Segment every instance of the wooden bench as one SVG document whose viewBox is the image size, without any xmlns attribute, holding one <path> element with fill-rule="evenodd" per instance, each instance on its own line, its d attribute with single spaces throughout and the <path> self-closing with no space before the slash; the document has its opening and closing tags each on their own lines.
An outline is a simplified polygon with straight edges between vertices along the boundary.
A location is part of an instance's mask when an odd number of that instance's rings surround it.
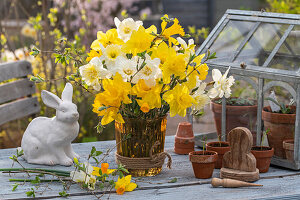
<svg viewBox="0 0 300 200">
<path fill-rule="evenodd" d="M 32 73 L 32 68 L 30 63 L 26 61 L 19 61 L 15 62 L 0 64 L 0 126 L 8 122 L 28 116 L 39 112 L 40 108 L 37 97 L 32 97 L 32 94 L 36 93 L 35 84 L 29 80 L 27 76 Z M 12 79 L 12 81 L 4 82 Z"/>
<path fill-rule="evenodd" d="M 3 125 L 11 121 L 23 118 L 40 112 L 40 107 L 37 98 L 31 95 L 36 93 L 35 84 L 28 79 L 28 75 L 32 73 L 32 68 L 30 63 L 26 61 L 18 61 L 16 62 L 4 63 L 0 64 L 0 133 L 2 129 L 8 129 Z M 18 144 L 15 138 L 19 138 L 21 136 L 13 136 L 6 130 L 6 136 L 10 142 L 3 142 L 6 140 L 2 134 L 0 137 L 0 148 L 6 148 L 10 146 L 14 146 Z M 12 143 L 9 146 L 8 143 Z"/>
</svg>

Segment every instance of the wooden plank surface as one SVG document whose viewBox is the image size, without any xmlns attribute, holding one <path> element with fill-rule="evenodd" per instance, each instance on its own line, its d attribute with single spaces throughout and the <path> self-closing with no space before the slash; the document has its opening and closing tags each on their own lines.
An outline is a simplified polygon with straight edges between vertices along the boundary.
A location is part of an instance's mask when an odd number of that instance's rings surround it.
<svg viewBox="0 0 300 200">
<path fill-rule="evenodd" d="M 173 163 L 171 170 L 164 168 L 160 174 L 154 177 L 147 177 L 139 179 L 134 179 L 140 187 L 132 192 L 127 192 L 121 196 L 114 193 L 110 195 L 110 199 L 146 199 L 150 200 L 159 199 L 170 199 L 174 200 L 179 199 L 204 199 L 253 199 L 300 194 L 300 172 L 270 167 L 270 171 L 261 175 L 262 178 L 256 183 L 265 185 L 260 188 L 212 188 L 209 183 L 211 179 L 197 179 L 194 177 L 192 167 L 187 155 L 178 155 L 173 152 L 174 136 L 168 136 L 166 139 L 165 149 L 172 155 Z M 29 190 L 33 186 L 29 183 L 19 186 L 15 192 L 11 191 L 13 183 L 8 182 L 9 174 L 0 174 L 0 199 L 21 199 L 26 198 L 25 192 Z M 115 148 L 115 141 L 105 141 L 103 142 L 73 144 L 74 149 L 81 157 L 81 162 L 85 161 L 92 146 L 94 146 L 99 150 L 105 151 L 109 148 Z M 70 187 L 71 199 L 97 199 L 90 193 L 80 189 L 78 185 L 75 184 Z M 51 183 L 48 190 L 43 195 L 37 194 L 38 199 L 47 199 L 58 198 L 58 192 L 62 191 L 62 186 L 58 183 Z M 12 162 L 7 158 L 15 153 L 15 149 L 5 149 L 0 151 L 0 168 L 4 168 L 11 167 Z M 72 171 L 74 167 L 69 167 L 57 166 L 53 167 L 28 164 L 22 160 L 22 164 L 26 167 L 50 168 Z M 116 167 L 114 159 L 114 152 L 103 162 L 108 162 L 112 168 Z M 219 177 L 219 170 L 215 170 L 212 177 Z M 24 174 L 11 175 L 16 178 L 24 177 Z M 174 177 L 179 180 L 175 183 L 169 183 Z M 107 199 L 108 195 L 105 195 L 103 199 Z M 42 186 L 47 185 L 45 182 Z M 41 186 L 40 190 L 44 188 Z"/>
<path fill-rule="evenodd" d="M 0 104 L 6 102 L 30 95 L 35 93 L 35 87 L 34 83 L 29 80 L 26 78 L 27 79 L 22 79 L 12 82 L 6 83 L 2 85 L 0 85 Z"/>
<path fill-rule="evenodd" d="M 18 61 L 14 62 L 4 63 L 0 64 L 0 82 L 14 78 L 18 78 L 26 76 L 29 74 L 33 73 L 32 72 L 31 64 L 27 61 L 23 60 L 24 61 Z"/>
<path fill-rule="evenodd" d="M 32 97 L 34 98 L 24 98 L 5 104 L 0 105 L 0 125 L 1 125 L 10 121 L 34 114 L 39 112 L 40 108 L 39 104 L 37 100 L 37 97 Z"/>
</svg>

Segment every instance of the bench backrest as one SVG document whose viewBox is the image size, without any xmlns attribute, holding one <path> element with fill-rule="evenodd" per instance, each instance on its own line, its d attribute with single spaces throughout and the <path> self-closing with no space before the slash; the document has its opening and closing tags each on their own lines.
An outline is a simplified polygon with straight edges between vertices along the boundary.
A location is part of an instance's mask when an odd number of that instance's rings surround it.
<svg viewBox="0 0 300 200">
<path fill-rule="evenodd" d="M 30 63 L 26 61 L 15 61 L 17 62 L 6 63 L 0 64 L 0 126 L 5 123 L 37 113 L 41 110 L 38 102 L 37 97 L 30 96 L 36 92 L 35 88 L 35 84 L 28 79 L 27 75 L 32 74 L 32 68 Z M 13 81 L 5 82 L 5 81 L 16 78 L 17 79 Z"/>
</svg>

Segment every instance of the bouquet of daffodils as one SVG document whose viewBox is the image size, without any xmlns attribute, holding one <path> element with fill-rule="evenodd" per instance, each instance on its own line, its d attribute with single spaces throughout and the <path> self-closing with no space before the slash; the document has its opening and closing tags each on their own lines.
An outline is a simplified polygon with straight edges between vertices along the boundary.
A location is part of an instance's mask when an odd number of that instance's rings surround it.
<svg viewBox="0 0 300 200">
<path fill-rule="evenodd" d="M 182 27 L 179 23 L 178 19 L 169 18 L 168 15 L 163 15 L 161 25 L 161 32 L 153 25 L 148 28 L 144 28 L 142 21 L 134 21 L 131 17 L 121 21 L 117 18 L 114 19 L 116 28 L 111 29 L 104 33 L 100 30 L 97 34 L 97 38 L 91 45 L 91 49 L 87 60 L 89 63 L 79 68 L 80 75 L 85 84 L 100 92 L 95 97 L 93 107 L 93 111 L 102 117 L 101 124 L 105 125 L 115 120 L 124 124 L 124 117 L 129 118 L 140 118 L 147 119 L 164 116 L 169 112 L 171 117 L 177 115 L 186 116 L 186 109 L 191 107 L 195 111 L 202 109 L 210 100 L 210 98 L 221 97 L 229 97 L 231 92 L 230 88 L 234 81 L 232 75 L 227 79 L 228 69 L 223 76 L 220 71 L 215 69 L 212 72 L 214 82 L 207 84 L 203 82 L 206 78 L 209 68 L 205 62 L 213 56 L 203 54 L 201 55 L 195 55 L 195 45 L 193 39 L 188 40 L 187 44 L 183 38 L 187 37 Z M 209 85 L 214 85 L 210 90 L 205 89 Z"/>
</svg>

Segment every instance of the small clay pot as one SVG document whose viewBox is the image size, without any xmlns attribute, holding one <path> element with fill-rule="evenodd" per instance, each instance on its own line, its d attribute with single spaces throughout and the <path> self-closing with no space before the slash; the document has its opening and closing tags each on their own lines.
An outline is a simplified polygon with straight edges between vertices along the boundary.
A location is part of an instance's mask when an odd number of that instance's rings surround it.
<svg viewBox="0 0 300 200">
<path fill-rule="evenodd" d="M 294 140 L 292 139 L 287 139 L 289 140 L 284 140 L 283 143 L 283 147 L 285 151 L 286 158 L 287 160 L 294 161 Z"/>
<path fill-rule="evenodd" d="M 189 158 L 192 163 L 193 168 L 195 177 L 198 178 L 204 179 L 211 178 L 214 170 L 215 164 L 218 158 L 218 153 L 214 151 L 194 151 L 189 153 Z"/>
<path fill-rule="evenodd" d="M 182 122 L 180 123 L 179 123 L 175 137 L 175 144 L 174 149 L 175 153 L 180 154 L 189 154 L 189 152 L 194 151 L 194 144 L 195 146 L 194 140 L 194 136 L 192 126 L 192 124 L 188 122 Z"/>
<path fill-rule="evenodd" d="M 215 164 L 215 168 L 218 169 L 222 168 L 222 164 L 223 156 L 226 152 L 230 151 L 230 147 L 228 142 L 221 141 L 219 142 L 210 142 L 206 144 L 206 149 L 210 151 L 214 151 L 218 153 L 218 158 L 216 163 Z"/>
<path fill-rule="evenodd" d="M 272 156 L 274 155 L 274 148 L 269 147 L 265 146 L 253 146 L 251 150 L 251 153 L 255 156 L 256 160 L 256 166 L 259 170 L 260 173 L 264 173 L 268 172 Z"/>
<path fill-rule="evenodd" d="M 176 136 L 182 138 L 193 138 L 194 136 L 192 126 L 192 124 L 188 122 L 180 122 L 178 125 L 177 129 Z"/>
<path fill-rule="evenodd" d="M 267 136 L 269 146 L 273 148 L 274 148 L 274 155 L 281 158 L 286 158 L 285 153 L 283 147 L 283 141 L 289 139 L 293 139 L 294 137 L 295 123 L 296 114 L 287 114 L 275 113 L 271 112 L 271 110 L 270 106 L 268 106 L 263 108 L 262 113 L 262 119 L 264 123 L 265 130 L 269 129 L 270 130 Z M 292 111 L 293 110 L 297 109 L 296 108 L 295 106 L 291 106 Z"/>
</svg>

